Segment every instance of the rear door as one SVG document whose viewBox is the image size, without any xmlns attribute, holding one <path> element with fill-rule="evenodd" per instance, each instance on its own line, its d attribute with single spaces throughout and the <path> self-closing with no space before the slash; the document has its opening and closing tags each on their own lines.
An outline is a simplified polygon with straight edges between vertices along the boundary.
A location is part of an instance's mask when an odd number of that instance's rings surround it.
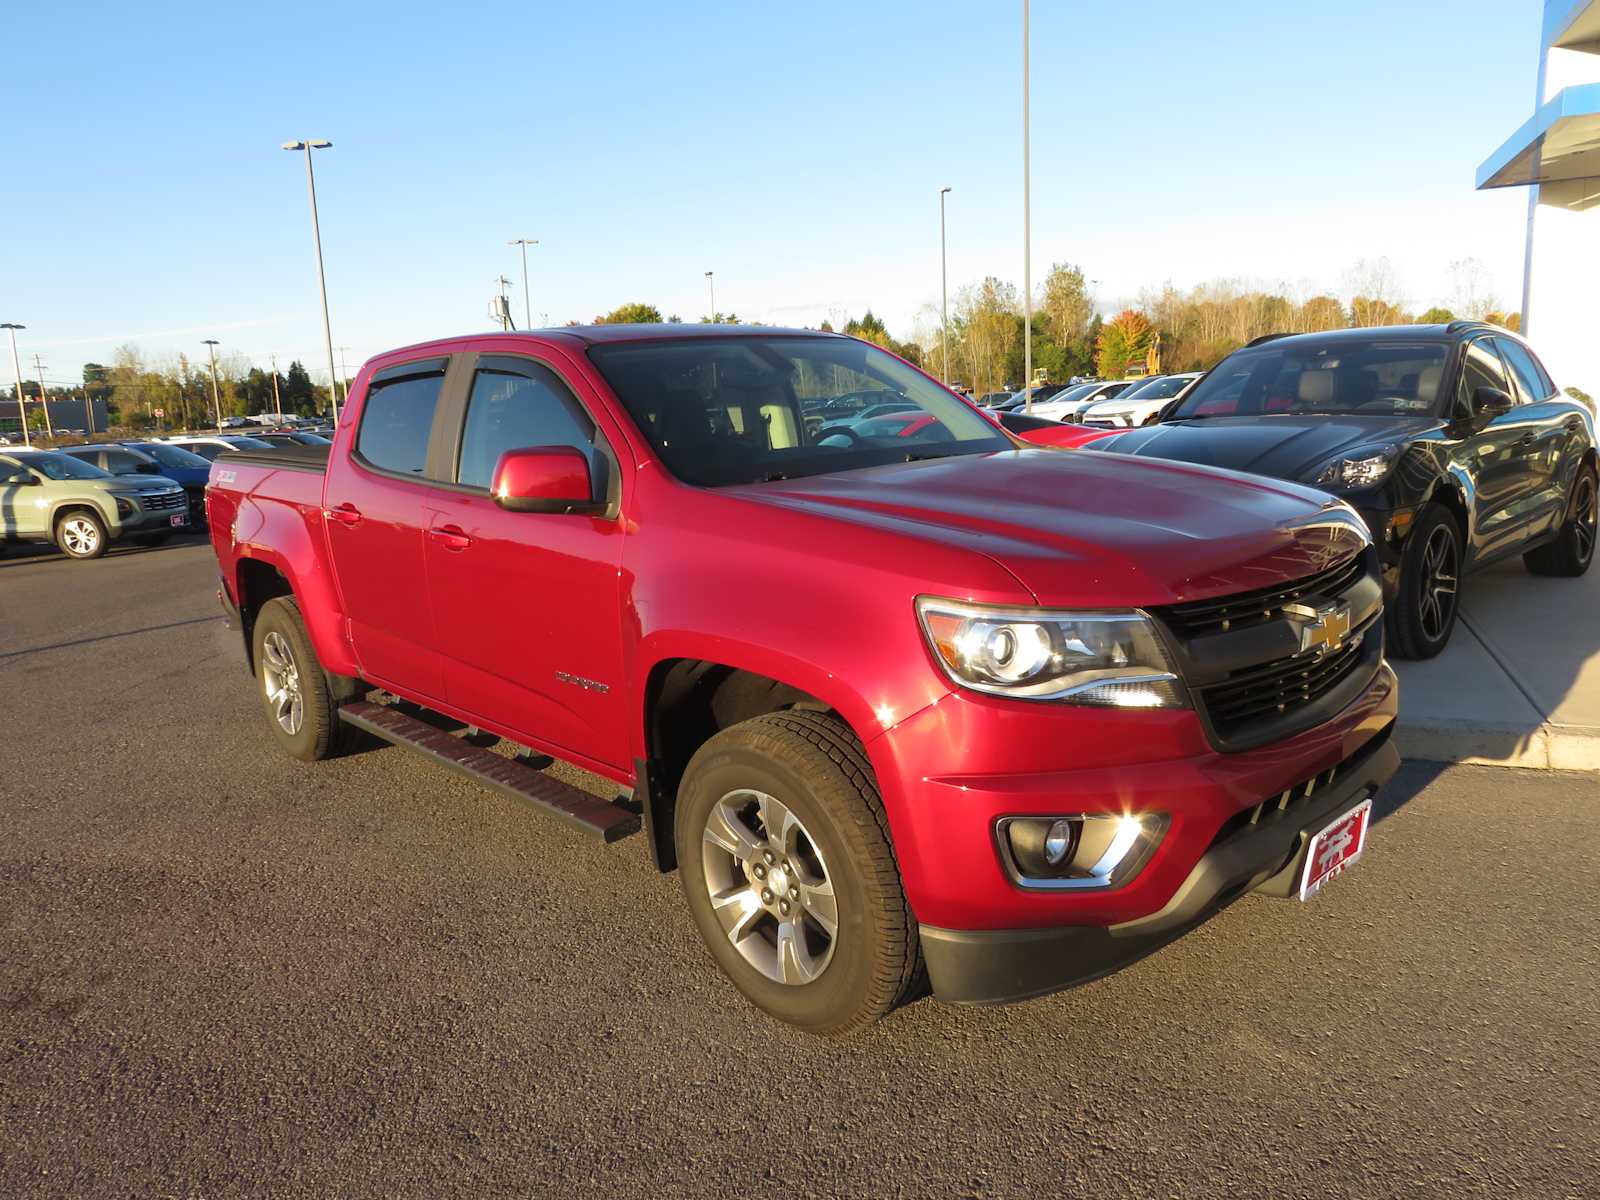
<svg viewBox="0 0 1600 1200">
<path fill-rule="evenodd" d="M 451 393 L 448 440 L 452 470 L 446 487 L 437 489 L 424 549 L 439 653 L 445 662 L 447 698 L 452 707 L 509 731 L 525 742 L 569 756 L 625 769 L 627 720 L 622 651 L 620 477 L 613 447 L 563 364 L 529 355 L 463 356 L 464 389 Z M 556 445 L 577 447 L 588 457 L 597 485 L 596 501 L 610 501 L 606 516 L 588 516 L 511 512 L 498 507 L 488 490 L 499 456 L 510 449 Z"/>
<path fill-rule="evenodd" d="M 366 679 L 418 700 L 442 699 L 442 672 L 433 643 L 433 624 L 424 565 L 423 538 L 433 515 L 431 478 L 442 478 L 444 459 L 435 444 L 441 397 L 450 360 L 438 356 L 385 368 L 370 379 L 348 452 L 330 455 L 324 502 L 323 523 L 353 646 Z"/>
</svg>

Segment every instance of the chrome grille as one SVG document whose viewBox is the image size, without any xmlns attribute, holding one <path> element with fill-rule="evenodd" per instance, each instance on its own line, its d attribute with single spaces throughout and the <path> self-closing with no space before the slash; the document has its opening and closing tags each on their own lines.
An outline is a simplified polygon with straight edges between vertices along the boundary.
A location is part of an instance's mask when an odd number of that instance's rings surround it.
<svg viewBox="0 0 1600 1200">
<path fill-rule="evenodd" d="M 160 511 L 180 509 L 186 507 L 187 503 L 186 497 L 181 490 L 170 493 L 142 494 L 138 497 L 141 506 L 148 511 Z"/>
</svg>

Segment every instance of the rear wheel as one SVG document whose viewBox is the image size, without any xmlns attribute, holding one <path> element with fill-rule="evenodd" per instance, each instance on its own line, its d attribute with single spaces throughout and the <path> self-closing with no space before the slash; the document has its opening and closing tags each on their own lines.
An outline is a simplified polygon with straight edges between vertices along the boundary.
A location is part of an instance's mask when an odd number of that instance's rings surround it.
<svg viewBox="0 0 1600 1200">
<path fill-rule="evenodd" d="M 252 633 L 253 655 L 269 725 L 278 742 L 291 757 L 304 761 L 314 761 L 334 756 L 340 748 L 342 730 L 333 693 L 309 639 L 296 603 L 286 596 L 266 601 L 256 618 Z"/>
<path fill-rule="evenodd" d="M 700 747 L 685 773 L 677 804 L 676 835 L 680 874 L 691 914 L 718 965 L 746 997 L 772 1016 L 809 1032 L 831 1035 L 851 1032 L 884 1016 L 909 990 L 920 961 L 917 928 L 902 889 L 880 798 L 864 750 L 846 724 L 831 715 L 791 711 L 758 717 L 722 731 Z"/>
<path fill-rule="evenodd" d="M 55 540 L 59 549 L 69 557 L 76 559 L 93 559 L 104 555 L 107 545 L 106 530 L 98 515 L 87 509 L 76 509 L 63 514 L 58 518 L 55 528 Z"/>
<path fill-rule="evenodd" d="M 1389 616 L 1390 645 L 1395 658 L 1424 659 L 1437 655 L 1446 645 L 1457 621 L 1463 545 L 1461 532 L 1452 514 L 1441 505 L 1430 503 L 1422 506 L 1402 554 L 1398 593 Z"/>
<path fill-rule="evenodd" d="M 1565 520 L 1554 540 L 1524 554 L 1524 561 L 1528 570 L 1535 575 L 1577 577 L 1586 573 L 1594 557 L 1597 529 L 1597 482 L 1595 467 L 1584 465 L 1575 481 Z"/>
</svg>

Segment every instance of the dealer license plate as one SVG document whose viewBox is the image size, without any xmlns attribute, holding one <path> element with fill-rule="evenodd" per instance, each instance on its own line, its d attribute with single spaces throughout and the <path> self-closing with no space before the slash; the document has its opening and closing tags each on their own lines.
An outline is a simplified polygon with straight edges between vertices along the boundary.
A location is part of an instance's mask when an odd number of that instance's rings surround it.
<svg viewBox="0 0 1600 1200">
<path fill-rule="evenodd" d="M 1338 818 L 1313 837 L 1308 846 L 1301 876 L 1299 898 L 1303 901 L 1311 898 L 1328 882 L 1344 872 L 1360 858 L 1365 848 L 1373 802 L 1370 797 Z"/>
</svg>

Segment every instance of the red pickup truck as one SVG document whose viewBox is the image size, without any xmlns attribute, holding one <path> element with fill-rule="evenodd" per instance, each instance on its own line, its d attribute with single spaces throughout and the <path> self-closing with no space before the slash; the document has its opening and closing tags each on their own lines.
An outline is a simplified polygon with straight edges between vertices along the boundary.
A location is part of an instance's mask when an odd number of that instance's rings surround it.
<svg viewBox="0 0 1600 1200">
<path fill-rule="evenodd" d="M 1305 898 L 1362 853 L 1374 794 L 1395 770 L 1396 680 L 1384 660 L 1378 561 L 1363 523 L 1343 502 L 1294 484 L 1157 460 L 1028 446 L 904 361 L 851 337 L 763 328 L 619 326 L 461 337 L 390 352 L 363 366 L 331 445 L 224 455 L 214 465 L 207 500 L 224 604 L 240 630 L 274 735 L 298 759 L 326 758 L 356 728 L 412 748 L 609 841 L 642 829 L 658 869 L 679 871 L 689 909 L 715 961 L 748 998 L 776 1017 L 816 1033 L 844 1033 L 881 1016 L 926 979 L 937 996 L 966 1004 L 1022 1000 L 1101 976 L 1153 951 L 1250 891 Z M 822 425 L 829 399 L 870 390 L 899 395 L 931 417 L 910 437 Z M 552 756 L 616 782 L 614 802 L 571 787 L 539 768 Z"/>
</svg>

